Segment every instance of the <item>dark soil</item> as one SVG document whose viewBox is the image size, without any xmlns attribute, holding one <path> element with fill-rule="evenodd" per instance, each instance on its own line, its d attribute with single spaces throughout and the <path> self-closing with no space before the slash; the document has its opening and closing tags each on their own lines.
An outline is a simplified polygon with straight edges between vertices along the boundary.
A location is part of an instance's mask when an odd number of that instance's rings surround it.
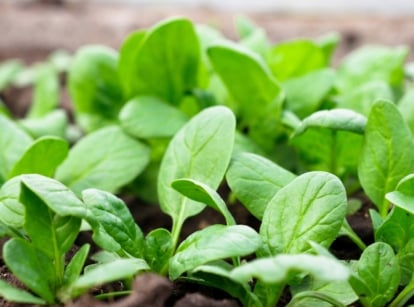
<svg viewBox="0 0 414 307">
<path fill-rule="evenodd" d="M 158 7 L 121 7 L 95 6 L 83 4 L 65 6 L 64 1 L 52 1 L 42 3 L 21 5 L 0 4 L 0 28 L 4 34 L 0 40 L 0 61 L 11 58 L 20 58 L 27 63 L 31 63 L 46 59 L 50 52 L 57 49 L 64 49 L 72 51 L 85 44 L 102 44 L 118 48 L 126 35 L 136 29 L 150 26 L 161 19 L 175 15 L 186 15 L 196 22 L 213 24 L 223 30 L 225 34 L 232 38 L 237 37 L 233 28 L 233 17 L 244 12 L 219 12 Z M 410 30 L 414 25 L 414 20 L 409 18 L 370 16 L 310 16 L 268 13 L 264 14 L 248 14 L 251 18 L 266 29 L 272 42 L 298 37 L 316 37 L 334 31 L 338 32 L 344 37 L 336 56 L 336 60 L 357 46 L 368 43 L 378 43 L 392 45 L 404 44 L 414 48 L 414 32 Z M 135 280 L 132 294 L 125 298 L 110 302 L 98 302 L 89 294 L 73 302 L 68 306 L 114 306 L 118 307 L 137 306 L 201 306 L 234 307 L 241 306 L 239 302 L 219 290 L 181 282 L 172 283 L 168 279 L 151 274 L 143 274 Z M 158 206 L 145 204 L 133 199 L 128 201 L 131 210 L 138 223 L 145 233 L 158 227 L 171 228 L 171 219 L 161 212 Z M 31 88 L 9 88 L 1 97 L 17 117 L 23 116 L 31 99 Z M 182 234 L 183 239 L 194 231 L 216 223 L 224 223 L 223 218 L 213 210 L 207 208 L 201 215 L 189 219 L 185 224 Z M 361 210 L 349 218 L 349 223 L 367 244 L 372 241 L 372 232 L 368 212 L 369 204 L 365 203 Z M 347 238 L 338 238 L 332 247 L 332 252 L 341 259 L 358 259 L 361 251 Z M 240 205 L 236 204 L 229 207 L 239 223 L 246 224 L 258 229 L 260 223 Z M 6 269 L 0 257 L 0 278 L 16 286 L 23 287 Z M 94 291 L 123 290 L 123 284 L 115 283 Z M 62 87 L 62 105 L 67 108 L 70 102 L 65 89 Z M 77 239 L 78 245 L 91 240 L 86 233 Z M 12 307 L 29 305 L 9 304 L 0 298 L 0 306 L 8 306 Z M 286 302 L 290 299 L 286 291 Z"/>
</svg>

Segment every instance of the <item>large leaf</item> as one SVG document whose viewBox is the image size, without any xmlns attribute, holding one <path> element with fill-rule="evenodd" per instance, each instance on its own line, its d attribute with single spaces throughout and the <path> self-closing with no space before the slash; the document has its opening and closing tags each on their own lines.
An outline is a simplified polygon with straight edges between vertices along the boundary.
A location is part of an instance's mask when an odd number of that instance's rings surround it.
<svg viewBox="0 0 414 307">
<path fill-rule="evenodd" d="M 128 133 L 138 138 L 155 138 L 172 137 L 188 120 L 187 116 L 178 109 L 155 97 L 143 96 L 128 101 L 121 111 L 120 118 L 122 128 Z"/>
<path fill-rule="evenodd" d="M 395 189 L 398 182 L 406 175 L 410 173 L 414 170 L 414 161 L 410 153 L 414 151 L 414 142 L 410 131 L 396 107 L 393 103 L 386 101 L 379 101 L 373 105 L 369 115 L 367 125 L 365 131 L 365 138 L 358 167 L 358 173 L 360 182 L 365 192 L 377 207 L 383 217 L 387 214 L 389 207 L 389 203 L 385 198 L 385 194 Z"/>
<path fill-rule="evenodd" d="M 350 281 L 351 285 L 360 298 L 360 300 L 364 306 L 385 306 L 393 297 L 398 287 L 400 279 L 400 268 L 396 257 L 392 249 L 387 243 L 377 242 L 368 247 L 362 254 L 357 266 L 357 271 L 355 275 L 351 277 Z"/>
<path fill-rule="evenodd" d="M 221 181 L 228 166 L 233 148 L 235 129 L 235 120 L 234 116 L 229 109 L 221 106 L 206 109 L 191 119 L 174 137 L 170 143 L 164 156 L 160 167 L 158 183 L 158 192 L 160 201 L 161 209 L 172 217 L 176 227 L 180 227 L 186 218 L 200 212 L 206 206 L 197 202 L 191 200 L 181 194 L 171 187 L 171 183 L 176 179 L 185 178 L 195 179 L 209 186 L 213 189 L 217 189 Z"/>
<path fill-rule="evenodd" d="M 69 145 L 65 140 L 54 137 L 43 137 L 38 139 L 28 147 L 24 153 L 10 171 L 9 178 L 23 174 L 34 173 L 50 177 L 53 177 L 56 169 L 67 156 L 69 149 Z"/>
<path fill-rule="evenodd" d="M 56 178 L 71 188 L 75 193 L 80 194 L 82 190 L 92 187 L 102 189 L 110 192 L 114 192 L 121 187 L 134 179 L 145 167 L 149 161 L 149 148 L 145 145 L 127 135 L 117 125 L 100 129 L 88 135 L 79 141 L 71 150 L 66 160 L 58 168 L 56 174 Z"/>
<path fill-rule="evenodd" d="M 142 256 L 144 241 L 143 233 L 136 224 L 126 205 L 122 200 L 107 192 L 94 189 L 87 189 L 82 192 L 82 198 L 86 206 L 87 212 L 85 218 L 93 228 L 93 237 L 96 243 L 106 250 L 117 252 L 123 250 L 134 256 L 138 257 Z"/>
<path fill-rule="evenodd" d="M 13 166 L 20 158 L 23 153 L 32 141 L 31 137 L 21 129 L 12 121 L 4 116 L 0 114 L 0 180 L 0 185 L 7 178 L 9 173 Z"/>
<path fill-rule="evenodd" d="M 169 272 L 170 278 L 175 279 L 183 273 L 196 267 L 211 261 L 229 258 L 239 256 L 244 256 L 253 253 L 261 244 L 260 236 L 250 227 L 242 225 L 227 226 L 221 225 L 213 225 L 194 233 L 181 243 L 177 250 L 176 254 L 171 259 Z"/>
<path fill-rule="evenodd" d="M 69 92 L 74 105 L 75 117 L 79 125 L 87 131 L 91 131 L 108 124 L 116 121 L 118 113 L 123 104 L 123 95 L 118 75 L 117 64 L 117 54 L 114 50 L 101 46 L 87 46 L 79 49 L 76 54 L 70 67 L 68 81 Z"/>
<path fill-rule="evenodd" d="M 193 25 L 189 20 L 182 18 L 174 18 L 162 22 L 156 25 L 144 34 L 135 34 L 121 51 L 121 58 L 125 59 L 120 62 L 120 71 L 128 71 L 124 76 L 124 87 L 128 89 L 129 98 L 139 95 L 152 95 L 160 98 L 173 104 L 178 105 L 186 91 L 194 88 L 197 84 L 197 75 L 200 53 L 200 48 L 198 39 Z M 124 65 L 133 65 L 128 70 Z"/>
<path fill-rule="evenodd" d="M 252 214 L 259 219 L 262 219 L 266 207 L 270 201 L 279 190 L 295 178 L 295 175 L 267 159 L 255 154 L 247 153 L 240 153 L 233 156 L 228 170 L 226 174 L 226 180 L 231 190 L 235 195 Z"/>
<path fill-rule="evenodd" d="M 309 241 L 314 241 L 325 247 L 329 246 L 337 236 L 346 213 L 347 205 L 347 199 L 344 186 L 338 178 L 331 174 L 322 172 L 308 172 L 296 178 L 280 190 L 270 202 L 266 208 L 260 230 L 260 233 L 264 242 L 264 253 L 274 255 L 281 253 L 298 253 L 310 250 Z"/>
</svg>

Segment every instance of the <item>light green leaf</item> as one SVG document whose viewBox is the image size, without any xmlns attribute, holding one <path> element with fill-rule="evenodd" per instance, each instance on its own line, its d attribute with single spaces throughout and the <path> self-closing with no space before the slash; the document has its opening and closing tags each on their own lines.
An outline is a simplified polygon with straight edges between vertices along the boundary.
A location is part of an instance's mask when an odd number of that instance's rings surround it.
<svg viewBox="0 0 414 307">
<path fill-rule="evenodd" d="M 53 282 L 54 276 L 53 266 L 49 258 L 24 239 L 14 238 L 6 242 L 3 248 L 3 257 L 7 266 L 16 277 L 31 290 L 38 295 L 48 303 L 55 303 L 55 297 L 50 283 Z"/>
<path fill-rule="evenodd" d="M 85 131 L 89 132 L 96 129 L 115 122 L 119 111 L 124 103 L 123 96 L 118 74 L 117 65 L 118 55 L 114 50 L 101 46 L 86 46 L 79 49 L 75 55 L 69 70 L 68 81 L 69 92 L 73 102 L 76 121 Z"/>
<path fill-rule="evenodd" d="M 23 69 L 23 67 L 22 63 L 18 60 L 8 60 L 0 64 L 0 91 L 2 91 L 8 87 L 10 83 L 14 80 L 15 76 Z"/>
<path fill-rule="evenodd" d="M 144 34 L 137 34 L 133 37 L 124 46 L 121 57 L 127 59 L 120 62 L 119 71 L 129 71 L 124 77 L 124 88 L 128 89 L 129 98 L 140 95 L 153 95 L 158 97 L 175 105 L 178 105 L 186 91 L 196 87 L 200 52 L 199 42 L 193 24 L 189 20 L 182 18 L 171 18 L 156 25 Z M 124 65 L 133 65 L 128 70 Z"/>
<path fill-rule="evenodd" d="M 69 149 L 69 145 L 65 140 L 55 137 L 43 137 L 38 139 L 28 147 L 19 160 L 15 164 L 10 172 L 9 177 L 10 178 L 23 174 L 34 173 L 52 178 L 56 169 L 67 156 Z"/>
<path fill-rule="evenodd" d="M 187 116 L 178 109 L 155 97 L 144 96 L 133 99 L 126 103 L 119 116 L 122 128 L 128 133 L 137 138 L 159 138 L 172 137 L 188 120 Z"/>
<path fill-rule="evenodd" d="M 311 249 L 308 241 L 313 241 L 325 247 L 329 247 L 338 234 L 347 210 L 347 198 L 344 186 L 338 178 L 332 174 L 321 172 L 308 172 L 296 178 L 280 190 L 271 200 L 266 208 L 260 230 L 260 233 L 264 243 L 265 253 L 272 255 L 280 253 L 296 253 L 305 252 Z"/>
<path fill-rule="evenodd" d="M 227 206 L 219 194 L 208 186 L 196 180 L 188 179 L 184 178 L 182 179 L 178 179 L 172 182 L 172 187 L 185 196 L 193 200 L 207 205 L 215 210 L 221 214 L 225 219 L 227 225 L 235 225 L 236 223 L 232 215 Z"/>
<path fill-rule="evenodd" d="M 93 238 L 96 243 L 106 250 L 110 251 L 119 252 L 123 250 L 136 257 L 141 257 L 144 246 L 144 238 L 142 232 L 135 222 L 125 203 L 120 199 L 113 195 L 107 192 L 94 189 L 87 189 L 82 192 L 82 198 L 86 206 L 87 212 L 85 218 L 92 227 L 93 231 Z"/>
<path fill-rule="evenodd" d="M 9 180 L 0 188 L 0 221 L 6 225 L 18 229 L 23 227 L 25 216 L 25 212 L 23 204 L 21 204 L 19 200 L 20 194 L 20 190 L 21 182 L 20 177 L 16 177 Z"/>
<path fill-rule="evenodd" d="M 58 168 L 56 174 L 56 178 L 72 189 L 78 196 L 84 189 L 92 187 L 101 189 L 111 192 L 115 192 L 121 187 L 133 180 L 145 167 L 149 161 L 149 148 L 145 145 L 125 134 L 120 127 L 112 126 L 97 130 L 83 138 L 71 149 L 67 158 Z"/>
<path fill-rule="evenodd" d="M 233 156 L 228 170 L 226 174 L 226 180 L 231 190 L 235 195 L 243 204 L 256 218 L 261 219 L 267 206 L 270 201 L 279 190 L 294 179 L 295 175 L 267 159 L 259 155 L 248 153 L 240 153 Z"/>
<path fill-rule="evenodd" d="M 401 272 L 401 279 L 400 284 L 403 285 L 407 285 L 413 279 L 414 275 L 414 238 L 412 238 L 398 251 L 397 256 L 398 262 L 400 266 Z"/>
<path fill-rule="evenodd" d="M 195 232 L 182 242 L 170 262 L 169 274 L 171 279 L 176 279 L 183 273 L 203 264 L 211 261 L 240 256 L 245 256 L 251 254 L 260 246 L 261 242 L 259 235 L 250 227 L 242 225 L 226 226 L 219 224 L 206 227 L 202 230 Z"/>
<path fill-rule="evenodd" d="M 204 110 L 190 120 L 174 137 L 170 143 L 164 156 L 160 167 L 158 183 L 158 192 L 160 201 L 161 209 L 173 218 L 173 222 L 179 229 L 187 217 L 192 216 L 200 212 L 206 206 L 191 200 L 183 196 L 171 187 L 172 180 L 183 178 L 189 178 L 197 180 L 209 186 L 213 189 L 217 189 L 221 181 L 228 166 L 233 149 L 235 130 L 235 119 L 230 110 L 222 106 L 216 106 Z M 173 231 L 173 235 L 179 235 Z"/>
<path fill-rule="evenodd" d="M 273 47 L 267 55 L 267 62 L 274 76 L 280 81 L 284 81 L 292 78 L 301 76 L 312 71 L 326 67 L 328 63 L 328 59 L 327 59 L 323 49 L 314 42 L 310 40 L 302 39 L 284 42 Z"/>
<path fill-rule="evenodd" d="M 18 288 L 14 287 L 11 285 L 0 279 L 0 296 L 2 297 L 6 300 L 10 302 L 12 302 L 24 304 L 33 304 L 42 305 L 46 304 L 46 301 L 37 297 L 26 291 Z"/>
<path fill-rule="evenodd" d="M 412 103 L 414 100 L 414 88 L 408 88 L 398 103 L 398 108 L 402 116 L 409 127 L 412 133 L 414 133 L 414 104 Z"/>
<path fill-rule="evenodd" d="M 19 121 L 19 123 L 32 137 L 37 138 L 44 136 L 54 136 L 64 138 L 66 137 L 66 131 L 68 124 L 68 119 L 66 114 L 64 110 L 59 109 L 54 111 L 50 112 L 44 116 L 39 118 L 25 118 Z"/>
<path fill-rule="evenodd" d="M 74 255 L 70 260 L 68 264 L 65 269 L 64 276 L 64 284 L 67 285 L 72 284 L 75 280 L 79 278 L 80 274 L 81 274 L 85 264 L 85 262 L 88 256 L 90 248 L 90 244 L 84 244 Z"/>
<path fill-rule="evenodd" d="M 145 248 L 144 253 L 145 259 L 151 268 L 151 270 L 163 275 L 167 273 L 170 258 L 171 258 L 174 252 L 174 248 L 172 240 L 171 233 L 167 230 L 163 228 L 158 228 L 148 233 L 145 240 Z"/>
<path fill-rule="evenodd" d="M 0 180 L 1 185 L 7 177 L 14 164 L 18 161 L 25 150 L 31 144 L 32 140 L 30 136 L 20 128 L 11 120 L 0 114 Z"/>
<path fill-rule="evenodd" d="M 350 284 L 358 295 L 362 304 L 365 306 L 385 306 L 393 297 L 398 287 L 400 279 L 400 268 L 396 257 L 392 249 L 388 244 L 380 242 L 376 242 L 364 250 L 359 261 L 358 262 L 356 275 L 353 275 L 350 280 Z"/>
<path fill-rule="evenodd" d="M 255 278 L 269 284 L 273 283 L 284 284 L 288 282 L 293 276 L 302 273 L 310 274 L 316 279 L 323 281 L 328 281 L 332 282 L 348 280 L 350 273 L 348 268 L 338 260 L 328 257 L 320 255 L 300 254 L 291 255 L 289 254 L 281 254 L 273 257 L 257 259 L 246 263 L 234 269 L 230 274 L 233 279 L 242 282 L 248 282 Z"/>
<path fill-rule="evenodd" d="M 385 195 L 387 200 L 394 205 L 406 211 L 412 215 L 414 215 L 414 174 L 410 174 L 403 178 L 401 180 L 396 187 L 395 191 L 390 192 Z"/>
<path fill-rule="evenodd" d="M 410 131 L 396 107 L 393 103 L 386 101 L 378 101 L 373 106 L 369 115 L 365 131 L 365 139 L 360 158 L 358 169 L 358 174 L 360 182 L 365 192 L 377 207 L 380 213 L 383 217 L 387 214 L 389 207 L 389 203 L 385 198 L 385 194 L 394 190 L 398 182 L 406 175 L 414 171 L 414 161 L 410 153 L 414 151 L 414 142 Z"/>
</svg>

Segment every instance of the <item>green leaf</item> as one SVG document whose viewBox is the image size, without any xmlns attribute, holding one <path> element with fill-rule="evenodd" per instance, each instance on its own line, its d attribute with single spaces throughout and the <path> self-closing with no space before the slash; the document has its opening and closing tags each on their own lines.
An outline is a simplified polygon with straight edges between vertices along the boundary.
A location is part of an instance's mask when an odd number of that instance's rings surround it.
<svg viewBox="0 0 414 307">
<path fill-rule="evenodd" d="M 158 228 L 148 233 L 145 240 L 145 248 L 144 253 L 145 259 L 151 268 L 151 270 L 163 275 L 167 273 L 170 258 L 171 258 L 174 252 L 174 248 L 172 240 L 171 233 L 167 230 L 163 228 Z"/>
<path fill-rule="evenodd" d="M 5 115 L 0 114 L 0 132 L 1 130 L 0 139 L 0 184 L 2 184 L 7 177 L 14 164 L 18 161 L 25 150 L 31 144 L 32 140 L 30 136 L 16 125 L 14 122 L 4 116 Z"/>
<path fill-rule="evenodd" d="M 397 256 L 398 262 L 400 266 L 401 272 L 401 277 L 400 284 L 403 285 L 407 285 L 413 279 L 414 275 L 414 238 L 412 238 L 398 251 Z"/>
<path fill-rule="evenodd" d="M 414 170 L 414 161 L 410 154 L 414 149 L 414 142 L 410 131 L 396 107 L 393 103 L 386 101 L 378 101 L 373 106 L 369 115 L 365 131 L 365 138 L 358 167 L 358 174 L 360 182 L 365 192 L 377 207 L 380 213 L 383 217 L 387 214 L 389 207 L 389 203 L 385 198 L 385 194 L 394 190 L 398 182 L 406 175 L 410 173 Z"/>
<path fill-rule="evenodd" d="M 178 109 L 155 97 L 144 96 L 133 99 L 126 103 L 126 104 L 121 111 L 119 116 L 122 128 L 131 135 L 137 138 L 159 138 L 172 137 L 188 120 L 187 116 Z"/>
<path fill-rule="evenodd" d="M 114 50 L 101 46 L 87 46 L 79 49 L 75 55 L 69 70 L 68 83 L 69 92 L 74 105 L 75 117 L 77 122 L 84 130 L 88 132 L 109 124 L 115 123 L 119 112 L 124 102 L 123 95 L 118 75 L 117 62 L 117 54 Z"/>
<path fill-rule="evenodd" d="M 380 46 L 364 46 L 349 54 L 342 62 L 338 69 L 337 87 L 341 93 L 351 90 L 360 85 L 375 80 L 382 80 L 394 87 L 400 87 L 404 78 L 403 65 L 404 61 L 408 53 L 408 49 L 405 47 L 394 47 L 392 48 Z"/>
<path fill-rule="evenodd" d="M 350 273 L 348 268 L 338 260 L 328 257 L 320 255 L 300 254 L 291 255 L 289 254 L 282 254 L 272 257 L 257 259 L 246 263 L 234 269 L 230 274 L 233 279 L 242 282 L 248 282 L 255 278 L 269 284 L 273 283 L 284 284 L 290 281 L 292 277 L 301 273 L 311 274 L 316 279 L 323 281 L 328 281 L 332 282 L 348 280 Z"/>
<path fill-rule="evenodd" d="M 6 225 L 17 229 L 22 228 L 24 223 L 25 217 L 25 212 L 23 204 L 21 204 L 19 200 L 20 194 L 20 190 L 21 182 L 20 177 L 16 177 L 7 181 L 0 189 L 0 221 Z"/>
<path fill-rule="evenodd" d="M 219 194 L 208 186 L 196 180 L 188 179 L 184 178 L 182 179 L 178 179 L 172 182 L 172 187 L 185 196 L 191 199 L 209 206 L 221 214 L 225 219 L 227 225 L 235 225 L 236 223 L 232 215 L 227 206 Z"/>
<path fill-rule="evenodd" d="M 123 250 L 136 257 L 142 256 L 144 245 L 144 238 L 142 232 L 135 222 L 125 203 L 120 199 L 113 195 L 107 192 L 94 189 L 87 189 L 82 192 L 82 197 L 85 204 L 87 212 L 85 218 L 92 227 L 93 231 L 93 238 L 96 243 L 103 248 L 109 251 L 119 252 Z"/>
<path fill-rule="evenodd" d="M 282 83 L 282 87 L 286 94 L 286 108 L 294 113 L 301 118 L 308 116 L 320 108 L 324 99 L 332 89 L 335 79 L 335 72 L 330 68 L 326 68 L 310 72 L 302 76 L 290 79 Z"/>
<path fill-rule="evenodd" d="M 69 145 L 65 140 L 55 137 L 42 137 L 33 142 L 30 147 L 28 147 L 19 160 L 15 164 L 10 172 L 9 177 L 10 178 L 27 173 L 34 173 L 50 177 L 53 177 L 56 169 L 67 156 L 69 149 Z"/>
<path fill-rule="evenodd" d="M 59 76 L 57 72 L 53 66 L 49 64 L 44 64 L 37 67 L 37 77 L 34 86 L 33 101 L 28 112 L 27 117 L 34 118 L 38 118 L 44 116 L 56 108 L 59 102 L 60 98 L 60 91 Z"/>
<path fill-rule="evenodd" d="M 13 81 L 16 76 L 23 68 L 23 67 L 22 63 L 18 60 L 9 60 L 0 64 L 0 91 L 2 91 L 7 88 L 12 81 Z"/>
<path fill-rule="evenodd" d="M 228 170 L 226 174 L 226 180 L 231 190 L 235 195 L 257 219 L 262 219 L 266 207 L 270 201 L 279 190 L 294 179 L 295 175 L 267 159 L 259 155 L 248 153 L 240 153 L 233 156 Z"/>
<path fill-rule="evenodd" d="M 205 228 L 199 231 L 195 232 L 182 242 L 170 262 L 169 274 L 171 279 L 175 279 L 185 272 L 195 268 L 196 267 L 211 261 L 240 256 L 245 256 L 251 254 L 260 246 L 261 242 L 259 235 L 250 227 L 242 225 L 226 226 L 217 224 Z"/>
<path fill-rule="evenodd" d="M 37 194 L 39 191 L 34 191 L 29 187 L 25 185 L 25 178 L 22 178 L 22 183 L 20 201 L 25 205 L 25 213 L 27 217 L 25 221 L 24 227 L 33 245 L 55 262 L 58 271 L 62 269 L 59 264 L 63 265 L 62 260 L 63 255 L 71 248 L 79 232 L 81 223 L 81 219 L 73 216 L 62 216 L 58 215 L 50 208 L 47 205 Z M 40 196 L 48 198 L 48 194 Z M 52 188 L 50 188 L 48 193 L 52 192 Z M 49 200 L 54 199 L 50 196 Z M 58 275 L 58 278 L 63 277 Z"/>
<path fill-rule="evenodd" d="M 310 128 L 326 128 L 337 131 L 346 131 L 358 134 L 363 134 L 364 132 L 367 121 L 366 117 L 358 113 L 351 110 L 345 109 L 333 109 L 331 110 L 324 110 L 313 113 L 309 117 L 305 118 L 295 132 L 295 135 L 299 135 L 303 133 Z"/>
<path fill-rule="evenodd" d="M 172 180 L 183 178 L 189 178 L 197 180 L 209 186 L 213 189 L 217 189 L 222 180 L 229 163 L 233 148 L 235 129 L 235 119 L 230 110 L 222 106 L 216 106 L 204 110 L 190 120 L 174 137 L 170 143 L 164 156 L 160 167 L 158 183 L 158 193 L 162 210 L 173 218 L 173 223 L 178 230 L 173 230 L 174 241 L 178 240 L 179 229 L 186 218 L 195 215 L 205 208 L 205 205 L 199 203 L 191 200 L 183 196 L 171 187 Z"/>
<path fill-rule="evenodd" d="M 412 133 L 414 133 L 414 105 L 412 102 L 414 99 L 414 88 L 408 88 L 398 103 L 398 108 L 402 116 L 409 127 Z"/>
<path fill-rule="evenodd" d="M 376 242 L 364 250 L 359 261 L 358 261 L 356 274 L 351 277 L 350 284 L 358 295 L 361 301 L 364 306 L 384 306 L 392 299 L 398 288 L 400 277 L 400 268 L 396 257 L 392 249 L 388 244 L 380 242 Z"/>
<path fill-rule="evenodd" d="M 38 295 L 48 303 L 55 303 L 55 298 L 51 283 L 50 282 L 54 280 L 54 271 L 50 259 L 28 242 L 22 239 L 14 238 L 6 242 L 3 248 L 3 257 L 7 266 L 16 277 L 31 290 Z"/>
<path fill-rule="evenodd" d="M 128 89 L 128 98 L 139 95 L 154 95 L 177 106 L 186 92 L 196 86 L 200 52 L 199 42 L 192 22 L 183 18 L 171 18 L 156 25 L 144 34 L 136 34 L 124 46 L 121 51 L 121 58 L 125 59 L 120 62 L 119 71 L 128 71 L 123 77 L 124 88 Z M 123 65 L 130 65 L 129 69 Z"/>
<path fill-rule="evenodd" d="M 31 304 L 42 305 L 46 304 L 46 301 L 35 296 L 28 292 L 18 288 L 16 288 L 11 285 L 0 279 L 0 296 L 4 298 L 6 300 L 10 302 L 12 302 L 24 304 Z"/>
<path fill-rule="evenodd" d="M 92 268 L 88 270 L 79 278 L 71 284 L 67 291 L 74 297 L 78 296 L 86 292 L 89 288 L 122 279 L 127 278 L 132 276 L 140 271 L 148 270 L 149 268 L 147 264 L 144 260 L 140 259 L 133 259 L 118 259 L 108 263 L 97 265 Z"/>
<path fill-rule="evenodd" d="M 340 180 L 335 176 L 331 174 L 322 172 L 308 172 L 296 178 L 280 190 L 270 201 L 265 211 L 260 230 L 260 233 L 264 243 L 265 253 L 272 255 L 280 253 L 297 253 L 309 251 L 310 249 L 309 241 L 313 241 L 325 247 L 329 247 L 338 234 L 347 210 L 347 199 L 345 189 Z"/>
<path fill-rule="evenodd" d="M 82 272 L 83 269 L 90 249 L 90 245 L 88 244 L 84 244 L 74 255 L 71 259 L 67 266 L 66 266 L 64 274 L 64 284 L 67 285 L 71 284 L 77 280 Z"/>
<path fill-rule="evenodd" d="M 44 136 L 54 136 L 64 138 L 66 137 L 66 131 L 68 124 L 68 119 L 64 110 L 59 109 L 54 111 L 50 112 L 44 116 L 39 118 L 25 118 L 19 121 L 19 123 L 32 137 L 37 138 Z"/>
<path fill-rule="evenodd" d="M 148 147 L 124 133 L 120 127 L 112 126 L 97 130 L 83 138 L 71 149 L 67 158 L 58 168 L 56 174 L 56 178 L 72 189 L 78 196 L 84 189 L 92 187 L 102 189 L 110 192 L 114 192 L 131 181 L 145 168 L 149 161 L 149 151 Z"/>
<path fill-rule="evenodd" d="M 326 67 L 328 63 L 328 61 L 322 48 L 312 41 L 303 39 L 285 42 L 284 42 L 273 47 L 269 52 L 267 58 L 267 62 L 274 76 L 280 81 L 284 81 L 291 78 L 298 77 L 310 72 Z"/>
<path fill-rule="evenodd" d="M 396 187 L 395 191 L 390 192 L 385 195 L 387 200 L 394 205 L 404 210 L 413 215 L 414 215 L 414 174 L 410 174 L 405 177 L 401 179 L 401 180 Z"/>
</svg>

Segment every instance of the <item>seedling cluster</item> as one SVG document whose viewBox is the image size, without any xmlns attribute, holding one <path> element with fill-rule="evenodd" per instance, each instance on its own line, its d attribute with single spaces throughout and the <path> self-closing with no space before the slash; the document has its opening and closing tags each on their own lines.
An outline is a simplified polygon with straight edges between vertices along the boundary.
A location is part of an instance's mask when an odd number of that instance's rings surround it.
<svg viewBox="0 0 414 307">
<path fill-rule="evenodd" d="M 0 236 L 9 238 L 3 247 L 3 259 L 8 268 L 28 289 L 22 290 L 0 280 L 0 295 L 9 301 L 37 304 L 67 303 L 87 292 L 94 286 L 122 279 L 127 285 L 136 275 L 150 271 L 171 278 L 221 288 L 246 306 L 262 307 L 275 306 L 284 292 L 290 292 L 290 306 L 345 306 L 358 302 L 364 306 L 404 306 L 414 294 L 414 95 L 410 65 L 405 63 L 408 52 L 406 47 L 365 46 L 351 53 L 334 69 L 330 63 L 339 39 L 336 34 L 314 39 L 301 39 L 271 44 L 264 31 L 245 18 L 237 19 L 239 42 L 231 42 L 213 28 L 194 24 L 186 18 L 174 18 L 128 35 L 118 52 L 104 46 L 85 46 L 72 55 L 57 53 L 41 64 L 26 69 L 19 61 L 7 61 L 0 66 L 0 87 L 33 85 L 33 102 L 24 118 L 16 119 L 3 103 L 0 110 Z M 121 196 L 132 193 L 144 201 L 155 203 L 172 219 L 172 229 L 157 228 L 145 234 L 136 223 Z M 197 215 L 208 205 L 223 216 L 223 224 L 210 225 L 180 240 L 183 225 L 188 218 Z M 374 240 L 365 243 L 347 222 L 347 216 L 354 214 L 368 200 L 371 205 L 369 212 Z M 339 236 L 347 236 L 362 253 L 359 259 L 338 259 L 328 250 Z M 59 106 L 59 75 L 67 72 L 67 86 L 73 105 L 73 122 Z M 244 206 L 260 223 L 258 230 L 238 223 L 228 208 L 232 206 Z M 89 244 L 74 248 L 75 240 L 82 231 L 90 231 L 94 242 L 102 251 L 91 256 Z M 217 191 L 223 184 L 229 187 L 229 195 L 220 195 Z M 67 254 L 75 249 L 74 255 L 68 259 Z"/>
</svg>

